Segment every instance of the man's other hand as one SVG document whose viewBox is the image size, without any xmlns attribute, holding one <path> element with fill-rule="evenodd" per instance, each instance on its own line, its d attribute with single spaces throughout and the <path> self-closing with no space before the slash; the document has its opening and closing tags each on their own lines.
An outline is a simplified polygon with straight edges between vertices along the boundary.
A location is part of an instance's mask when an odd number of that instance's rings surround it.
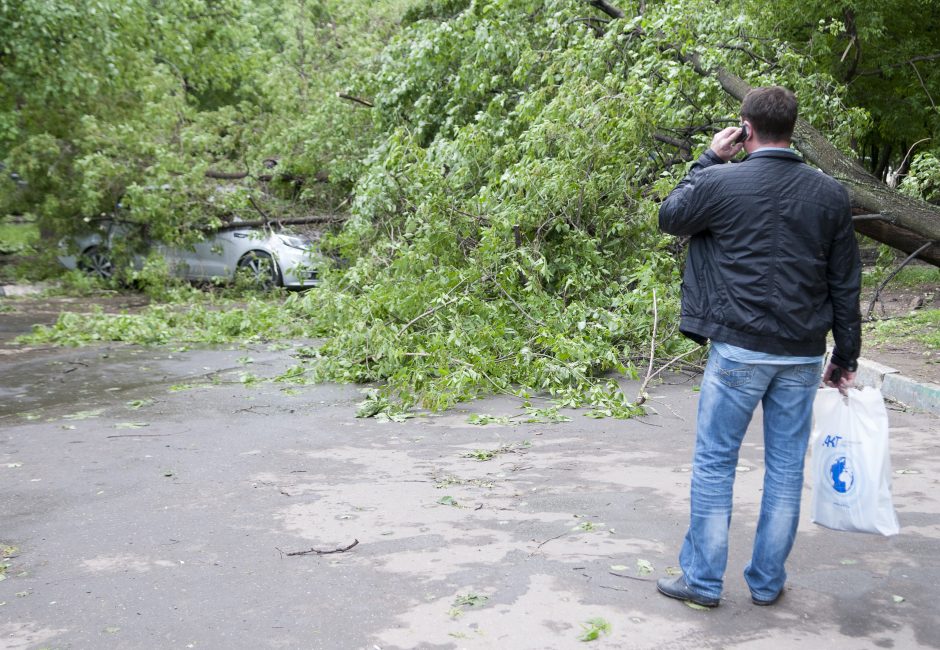
<svg viewBox="0 0 940 650">
<path fill-rule="evenodd" d="M 854 385 L 854 381 L 856 373 L 844 369 L 830 362 L 827 367 L 823 375 L 823 382 L 825 386 L 836 388 L 845 396 L 848 388 Z"/>
<path fill-rule="evenodd" d="M 735 140 L 741 132 L 741 127 L 727 127 L 714 135 L 710 149 L 724 161 L 727 162 L 741 151 L 745 147 L 743 143 L 735 143 Z"/>
</svg>

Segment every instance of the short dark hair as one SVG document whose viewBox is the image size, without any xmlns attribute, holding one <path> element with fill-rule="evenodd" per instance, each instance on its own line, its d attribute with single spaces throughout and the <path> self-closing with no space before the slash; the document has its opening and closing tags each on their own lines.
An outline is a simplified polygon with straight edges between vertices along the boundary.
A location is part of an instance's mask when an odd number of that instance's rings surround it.
<svg viewBox="0 0 940 650">
<path fill-rule="evenodd" d="M 798 104 L 794 93 L 788 89 L 778 86 L 770 86 L 751 89 L 746 95 L 742 103 L 740 111 L 742 118 L 750 122 L 759 139 L 763 141 L 772 141 L 791 140 L 798 112 Z"/>
</svg>

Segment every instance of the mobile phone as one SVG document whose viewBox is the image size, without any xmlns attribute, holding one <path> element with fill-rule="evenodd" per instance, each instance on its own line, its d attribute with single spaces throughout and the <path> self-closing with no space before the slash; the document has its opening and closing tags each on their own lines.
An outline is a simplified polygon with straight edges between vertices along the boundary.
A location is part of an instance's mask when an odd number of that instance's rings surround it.
<svg viewBox="0 0 940 650">
<path fill-rule="evenodd" d="M 735 139 L 734 144 L 738 144 L 744 142 L 749 136 L 749 130 L 746 123 L 742 123 L 740 126 L 741 130 L 739 136 Z"/>
</svg>

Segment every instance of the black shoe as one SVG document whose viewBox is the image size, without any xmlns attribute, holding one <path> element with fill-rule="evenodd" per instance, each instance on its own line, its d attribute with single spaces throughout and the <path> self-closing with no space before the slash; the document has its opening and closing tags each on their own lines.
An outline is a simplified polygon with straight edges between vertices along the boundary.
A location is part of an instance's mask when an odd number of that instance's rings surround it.
<svg viewBox="0 0 940 650">
<path fill-rule="evenodd" d="M 777 603 L 783 594 L 782 588 L 773 598 L 769 599 L 761 599 L 757 597 L 752 594 L 752 604 L 759 606 L 771 606 Z"/>
<path fill-rule="evenodd" d="M 719 606 L 719 599 L 705 596 L 695 592 L 688 586 L 682 574 L 673 578 L 662 578 L 657 581 L 657 588 L 659 592 L 668 597 L 680 600 L 694 603 L 703 607 L 712 608 Z"/>
</svg>

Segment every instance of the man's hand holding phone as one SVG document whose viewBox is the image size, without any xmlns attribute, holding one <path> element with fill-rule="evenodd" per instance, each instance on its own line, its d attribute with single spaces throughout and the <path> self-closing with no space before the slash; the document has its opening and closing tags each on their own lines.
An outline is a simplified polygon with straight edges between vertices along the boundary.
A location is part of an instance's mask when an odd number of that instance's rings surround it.
<svg viewBox="0 0 940 650">
<path fill-rule="evenodd" d="M 725 162 L 729 161 L 743 149 L 744 145 L 743 143 L 748 134 L 745 124 L 740 127 L 727 127 L 714 135 L 710 149 Z"/>
</svg>

